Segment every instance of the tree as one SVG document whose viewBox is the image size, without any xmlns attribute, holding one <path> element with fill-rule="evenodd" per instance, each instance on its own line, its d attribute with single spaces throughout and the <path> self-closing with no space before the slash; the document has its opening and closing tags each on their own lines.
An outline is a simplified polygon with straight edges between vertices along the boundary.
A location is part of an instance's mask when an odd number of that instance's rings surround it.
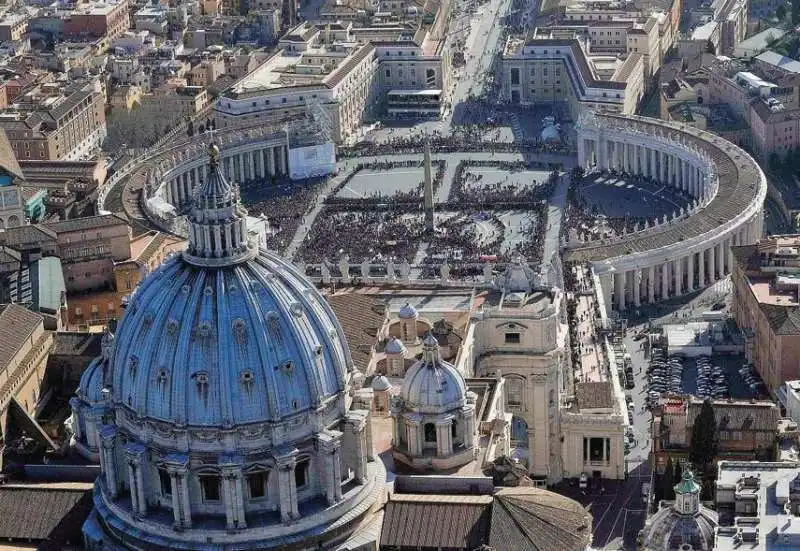
<svg viewBox="0 0 800 551">
<path fill-rule="evenodd" d="M 792 24 L 796 24 L 800 23 L 800 0 L 792 0 L 791 5 L 791 14 Z"/>
<path fill-rule="evenodd" d="M 676 483 L 682 479 L 683 474 L 683 470 L 680 461 L 675 461 L 673 479 Z"/>
<path fill-rule="evenodd" d="M 718 443 L 717 424 L 713 407 L 710 400 L 705 400 L 698 415 L 695 420 L 691 436 L 689 460 L 705 473 L 709 466 L 716 456 L 718 449 Z"/>
<path fill-rule="evenodd" d="M 787 13 L 787 9 L 785 4 L 780 4 L 776 9 L 776 17 L 777 17 L 779 21 L 783 21 L 786 17 Z"/>
<path fill-rule="evenodd" d="M 669 501 L 675 499 L 674 487 L 676 483 L 674 477 L 674 465 L 671 457 L 669 457 L 666 465 L 664 474 L 662 478 L 662 487 L 663 495 L 662 499 Z"/>
</svg>

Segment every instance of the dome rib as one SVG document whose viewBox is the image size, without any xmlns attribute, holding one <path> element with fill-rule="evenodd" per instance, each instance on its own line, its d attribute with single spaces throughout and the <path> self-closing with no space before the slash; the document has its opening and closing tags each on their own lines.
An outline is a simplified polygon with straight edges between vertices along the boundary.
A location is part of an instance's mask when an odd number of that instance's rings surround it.
<svg viewBox="0 0 800 551">
<path fill-rule="evenodd" d="M 186 360 L 177 362 L 177 369 L 173 375 L 175 383 L 171 404 L 171 417 L 180 425 L 188 424 L 190 417 L 189 405 L 186 399 L 186 387 L 188 376 L 190 351 L 191 347 L 191 331 L 180 326 L 188 320 L 192 325 L 195 321 L 195 313 L 205 285 L 205 274 L 200 271 L 187 270 L 187 279 L 190 285 L 189 296 L 184 303 L 180 318 L 175 318 L 182 320 L 177 326 L 176 360 Z"/>
<path fill-rule="evenodd" d="M 271 345 L 263 340 L 257 338 L 253 335 L 247 335 L 255 340 L 259 358 L 261 360 L 258 364 L 260 378 L 254 381 L 254 386 L 258 387 L 260 382 L 267 397 L 268 409 L 266 416 L 267 420 L 275 422 L 280 418 L 279 408 L 275 393 L 269 392 L 269 388 L 277 388 L 277 383 L 274 379 L 274 371 L 271 367 L 277 364 L 277 358 Z M 249 327 L 267 328 L 268 320 L 261 304 L 250 285 L 246 284 L 243 274 L 244 266 L 236 266 L 236 273 L 239 280 L 240 290 L 250 306 L 247 313 L 250 323 Z M 242 347 L 249 357 L 249 349 L 247 341 Z M 252 317 L 257 316 L 258 320 Z M 268 381 L 272 382 L 271 386 Z"/>
<path fill-rule="evenodd" d="M 217 326 L 212 333 L 216 337 L 214 344 L 217 350 L 217 357 L 218 363 L 214 374 L 218 380 L 218 385 L 221 396 L 220 402 L 222 411 L 223 426 L 233 426 L 238 420 L 234 418 L 232 402 L 233 398 L 230 377 L 233 369 L 220 369 L 223 359 L 230 366 L 236 366 L 235 359 L 232 354 L 233 350 L 231 346 L 223 345 L 223 338 L 228 336 L 228 329 L 232 324 L 232 318 L 230 314 L 230 307 L 234 300 L 222 300 L 228 297 L 223 270 L 217 270 L 216 275 L 216 293 L 215 297 Z"/>
</svg>

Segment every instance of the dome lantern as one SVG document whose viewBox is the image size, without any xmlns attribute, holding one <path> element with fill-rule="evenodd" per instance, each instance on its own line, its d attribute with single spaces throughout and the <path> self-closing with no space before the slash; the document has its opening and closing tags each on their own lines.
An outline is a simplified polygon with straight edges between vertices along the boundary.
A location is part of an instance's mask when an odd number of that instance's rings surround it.
<svg viewBox="0 0 800 551">
<path fill-rule="evenodd" d="M 238 186 L 228 182 L 223 172 L 220 151 L 217 145 L 213 143 L 208 148 L 209 163 L 205 179 L 198 184 L 193 195 L 191 210 L 188 217 L 189 227 L 189 245 L 183 255 L 186 261 L 197 266 L 217 267 L 231 265 L 246 261 L 256 256 L 257 248 L 247 235 L 247 211 L 240 205 Z"/>
</svg>

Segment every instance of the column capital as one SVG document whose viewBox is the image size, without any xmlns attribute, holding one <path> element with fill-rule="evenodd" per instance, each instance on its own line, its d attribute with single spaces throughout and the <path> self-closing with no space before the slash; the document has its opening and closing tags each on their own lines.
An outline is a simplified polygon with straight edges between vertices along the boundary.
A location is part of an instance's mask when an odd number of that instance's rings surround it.
<svg viewBox="0 0 800 551">
<path fill-rule="evenodd" d="M 161 464 L 173 476 L 188 474 L 189 462 L 188 455 L 183 453 L 173 453 L 165 457 Z"/>
<path fill-rule="evenodd" d="M 126 458 L 129 464 L 138 465 L 144 460 L 146 452 L 146 447 L 142 444 L 138 442 L 131 442 L 124 445 L 123 450 Z"/>
<path fill-rule="evenodd" d="M 325 429 L 316 435 L 316 442 L 319 448 L 322 453 L 335 453 L 341 448 L 343 436 L 343 432 L 327 429 Z"/>
<path fill-rule="evenodd" d="M 102 446 L 108 448 L 112 447 L 116 444 L 117 431 L 117 427 L 113 425 L 102 425 L 100 429 L 99 434 L 101 441 Z"/>
<path fill-rule="evenodd" d="M 278 449 L 274 455 L 277 467 L 281 470 L 291 470 L 295 468 L 297 461 L 297 457 L 299 454 L 299 450 L 292 446 L 285 446 Z"/>
</svg>

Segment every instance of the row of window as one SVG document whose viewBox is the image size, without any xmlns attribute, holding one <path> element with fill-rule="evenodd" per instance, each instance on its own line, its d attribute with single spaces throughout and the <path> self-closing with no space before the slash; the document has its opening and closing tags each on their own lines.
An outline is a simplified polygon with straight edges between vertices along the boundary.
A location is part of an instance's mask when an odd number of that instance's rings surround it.
<svg viewBox="0 0 800 551">
<path fill-rule="evenodd" d="M 248 499 L 255 500 L 263 499 L 268 497 L 269 471 L 256 471 L 245 475 L 245 486 Z M 221 500 L 221 477 L 217 475 L 199 474 L 198 478 L 201 491 L 201 498 L 203 502 L 217 502 Z M 295 483 L 297 490 L 304 490 L 309 483 L 309 459 L 304 459 L 297 462 L 294 473 Z M 172 497 L 172 492 L 171 476 L 165 468 L 158 468 L 160 492 L 163 497 Z"/>
</svg>

